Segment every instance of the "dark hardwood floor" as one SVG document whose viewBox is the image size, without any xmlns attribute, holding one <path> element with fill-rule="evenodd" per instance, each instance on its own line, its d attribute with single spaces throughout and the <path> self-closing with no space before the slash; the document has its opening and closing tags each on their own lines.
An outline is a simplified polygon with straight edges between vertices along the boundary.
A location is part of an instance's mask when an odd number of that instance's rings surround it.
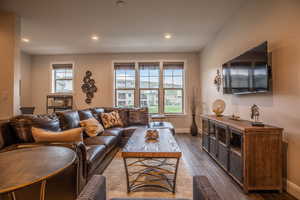
<svg viewBox="0 0 300 200">
<path fill-rule="evenodd" d="M 187 168 L 192 176 L 197 175 L 202 175 L 207 176 L 209 180 L 214 187 L 218 194 L 225 200 L 297 200 L 286 192 L 280 194 L 276 192 L 252 192 L 248 194 L 244 194 L 241 188 L 228 176 L 225 173 L 208 155 L 207 153 L 202 150 L 201 145 L 201 137 L 194 137 L 189 134 L 184 133 L 180 134 L 176 134 L 176 139 L 183 153 L 183 159 L 185 163 Z"/>
</svg>

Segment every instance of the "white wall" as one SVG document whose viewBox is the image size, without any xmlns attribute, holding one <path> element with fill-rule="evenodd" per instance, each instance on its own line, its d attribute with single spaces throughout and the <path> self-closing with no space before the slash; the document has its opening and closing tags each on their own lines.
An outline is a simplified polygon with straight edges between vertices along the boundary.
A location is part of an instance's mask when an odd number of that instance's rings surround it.
<svg viewBox="0 0 300 200">
<path fill-rule="evenodd" d="M 246 1 L 244 6 L 228 22 L 213 41 L 201 52 L 200 59 L 201 92 L 204 113 L 211 113 L 211 105 L 214 100 L 220 98 L 225 100 L 227 108 L 224 114 L 231 114 L 234 112 L 239 112 L 242 118 L 250 119 L 250 106 L 255 103 L 260 106 L 262 115 L 262 120 L 267 123 L 283 127 L 286 138 L 288 140 L 287 163 L 288 190 L 300 199 L 300 170 L 299 172 L 300 161 L 299 157 L 300 151 L 300 131 L 299 127 L 300 117 L 300 109 L 299 105 L 300 99 L 300 29 L 299 21 L 300 17 L 300 0 L 252 0 Z M 272 53 L 273 83 L 273 94 L 257 95 L 244 95 L 240 96 L 232 95 L 225 95 L 216 91 L 213 81 L 217 69 L 221 69 L 222 64 L 247 50 L 256 46 L 266 40 L 269 42 L 269 49 Z"/>
<path fill-rule="evenodd" d="M 20 30 L 20 23 L 19 19 L 15 14 L 7 12 L 0 12 L 0 72 L 1 70 L 0 77 L 0 119 L 6 119 L 14 115 L 19 113 L 20 98 L 19 95 L 19 87 L 20 69 L 19 60 L 20 50 L 19 46 Z"/>
<path fill-rule="evenodd" d="M 28 54 L 24 52 L 21 52 L 21 70 L 20 68 L 21 74 L 21 101 L 20 103 L 22 107 L 30 107 L 32 106 L 31 91 L 31 56 Z"/>
</svg>

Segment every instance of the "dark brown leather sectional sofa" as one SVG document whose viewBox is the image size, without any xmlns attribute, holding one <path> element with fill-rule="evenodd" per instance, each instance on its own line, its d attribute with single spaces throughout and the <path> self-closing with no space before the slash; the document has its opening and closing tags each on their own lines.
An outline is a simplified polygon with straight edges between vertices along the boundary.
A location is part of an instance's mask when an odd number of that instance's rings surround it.
<svg viewBox="0 0 300 200">
<path fill-rule="evenodd" d="M 22 115 L 14 117 L 8 122 L 1 124 L 0 135 L 0 151 L 7 151 L 19 148 L 23 148 L 44 145 L 54 145 L 65 146 L 73 149 L 78 154 L 78 161 L 74 167 L 72 175 L 76 183 L 73 187 L 73 191 L 77 194 L 80 192 L 90 178 L 95 174 L 101 174 L 113 158 L 120 146 L 124 145 L 135 129 L 139 127 L 147 127 L 149 123 L 148 110 L 147 108 L 140 109 L 138 108 L 93 108 L 81 110 L 61 112 L 49 115 Z M 112 110 L 117 110 L 124 123 L 124 127 L 115 127 L 107 129 L 99 136 L 93 137 L 84 137 L 84 142 L 68 143 L 35 143 L 31 133 L 31 127 L 33 126 L 53 131 L 59 131 L 80 127 L 79 121 L 93 117 L 95 117 L 101 123 L 100 113 L 114 111 Z M 53 182 L 52 185 L 56 186 Z M 49 199 L 53 199 L 50 196 Z"/>
</svg>

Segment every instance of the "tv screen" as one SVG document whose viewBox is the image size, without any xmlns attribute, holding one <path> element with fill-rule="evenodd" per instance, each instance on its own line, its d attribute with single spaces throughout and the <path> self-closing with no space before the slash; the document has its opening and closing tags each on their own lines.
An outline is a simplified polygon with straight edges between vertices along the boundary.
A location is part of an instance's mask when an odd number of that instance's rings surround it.
<svg viewBox="0 0 300 200">
<path fill-rule="evenodd" d="M 223 92 L 226 94 L 244 94 L 251 93 L 268 92 L 270 89 L 270 78 L 271 74 L 270 69 L 268 65 L 268 55 L 267 42 L 265 42 L 260 45 L 227 62 L 223 64 L 223 76 L 224 80 L 223 85 Z"/>
</svg>

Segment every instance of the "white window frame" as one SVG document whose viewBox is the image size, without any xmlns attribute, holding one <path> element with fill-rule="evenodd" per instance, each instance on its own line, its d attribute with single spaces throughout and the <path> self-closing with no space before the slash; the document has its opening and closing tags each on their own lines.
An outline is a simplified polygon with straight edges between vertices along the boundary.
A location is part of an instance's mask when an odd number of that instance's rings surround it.
<svg viewBox="0 0 300 200">
<path fill-rule="evenodd" d="M 129 91 L 133 90 L 134 92 L 134 100 L 133 104 L 135 108 L 136 107 L 136 103 L 137 89 L 136 90 L 137 82 L 137 76 L 136 63 L 132 61 L 113 61 L 112 65 L 113 67 L 112 74 L 113 72 L 113 98 L 114 106 L 117 106 L 117 91 L 120 90 L 129 90 Z M 115 64 L 118 63 L 134 63 L 135 79 L 135 88 L 116 88 L 116 77 Z"/>
<path fill-rule="evenodd" d="M 166 115 L 184 115 L 185 113 L 185 107 L 186 97 L 185 93 L 186 89 L 185 78 L 185 72 L 186 62 L 184 61 L 164 61 L 160 64 L 162 65 L 161 69 L 162 87 L 162 101 L 163 99 L 162 106 L 162 113 Z M 165 62 L 174 62 L 174 63 L 178 62 L 183 62 L 183 66 L 182 83 L 182 88 L 165 88 L 164 85 L 164 70 L 163 63 Z M 182 112 L 178 113 L 169 113 L 165 112 L 165 91 L 167 90 L 181 90 L 182 92 Z"/>
<path fill-rule="evenodd" d="M 52 62 L 50 63 L 50 67 L 49 71 L 51 79 L 50 80 L 50 93 L 57 94 L 74 94 L 75 92 L 75 63 L 72 61 L 64 61 L 62 62 Z M 68 64 L 72 65 L 72 91 L 70 92 L 55 92 L 55 81 L 53 65 L 55 65 L 56 64 Z"/>
<path fill-rule="evenodd" d="M 160 70 L 159 84 L 159 88 L 149 88 L 150 91 L 151 90 L 158 90 L 159 106 L 158 104 L 159 113 L 150 113 L 153 114 L 163 114 L 167 116 L 171 116 L 186 115 L 186 103 L 187 99 L 186 94 L 186 75 L 187 61 L 185 60 L 175 60 L 161 59 L 157 59 L 155 60 L 113 60 L 112 63 L 113 85 L 113 92 L 112 90 L 113 98 L 113 103 L 115 107 L 116 105 L 116 90 L 117 92 L 115 81 L 116 80 L 115 73 L 115 63 L 135 63 L 135 76 L 136 74 L 135 82 L 136 86 L 134 96 L 135 94 L 134 101 L 134 106 L 136 107 L 140 107 L 140 90 L 148 90 L 149 89 L 142 88 L 139 87 L 140 82 L 139 71 L 139 63 L 155 62 L 159 62 Z M 164 92 L 165 88 L 163 86 L 163 63 L 165 62 L 182 62 L 183 64 L 183 87 L 177 89 L 182 89 L 183 92 L 182 97 L 182 113 L 164 113 Z"/>
</svg>

